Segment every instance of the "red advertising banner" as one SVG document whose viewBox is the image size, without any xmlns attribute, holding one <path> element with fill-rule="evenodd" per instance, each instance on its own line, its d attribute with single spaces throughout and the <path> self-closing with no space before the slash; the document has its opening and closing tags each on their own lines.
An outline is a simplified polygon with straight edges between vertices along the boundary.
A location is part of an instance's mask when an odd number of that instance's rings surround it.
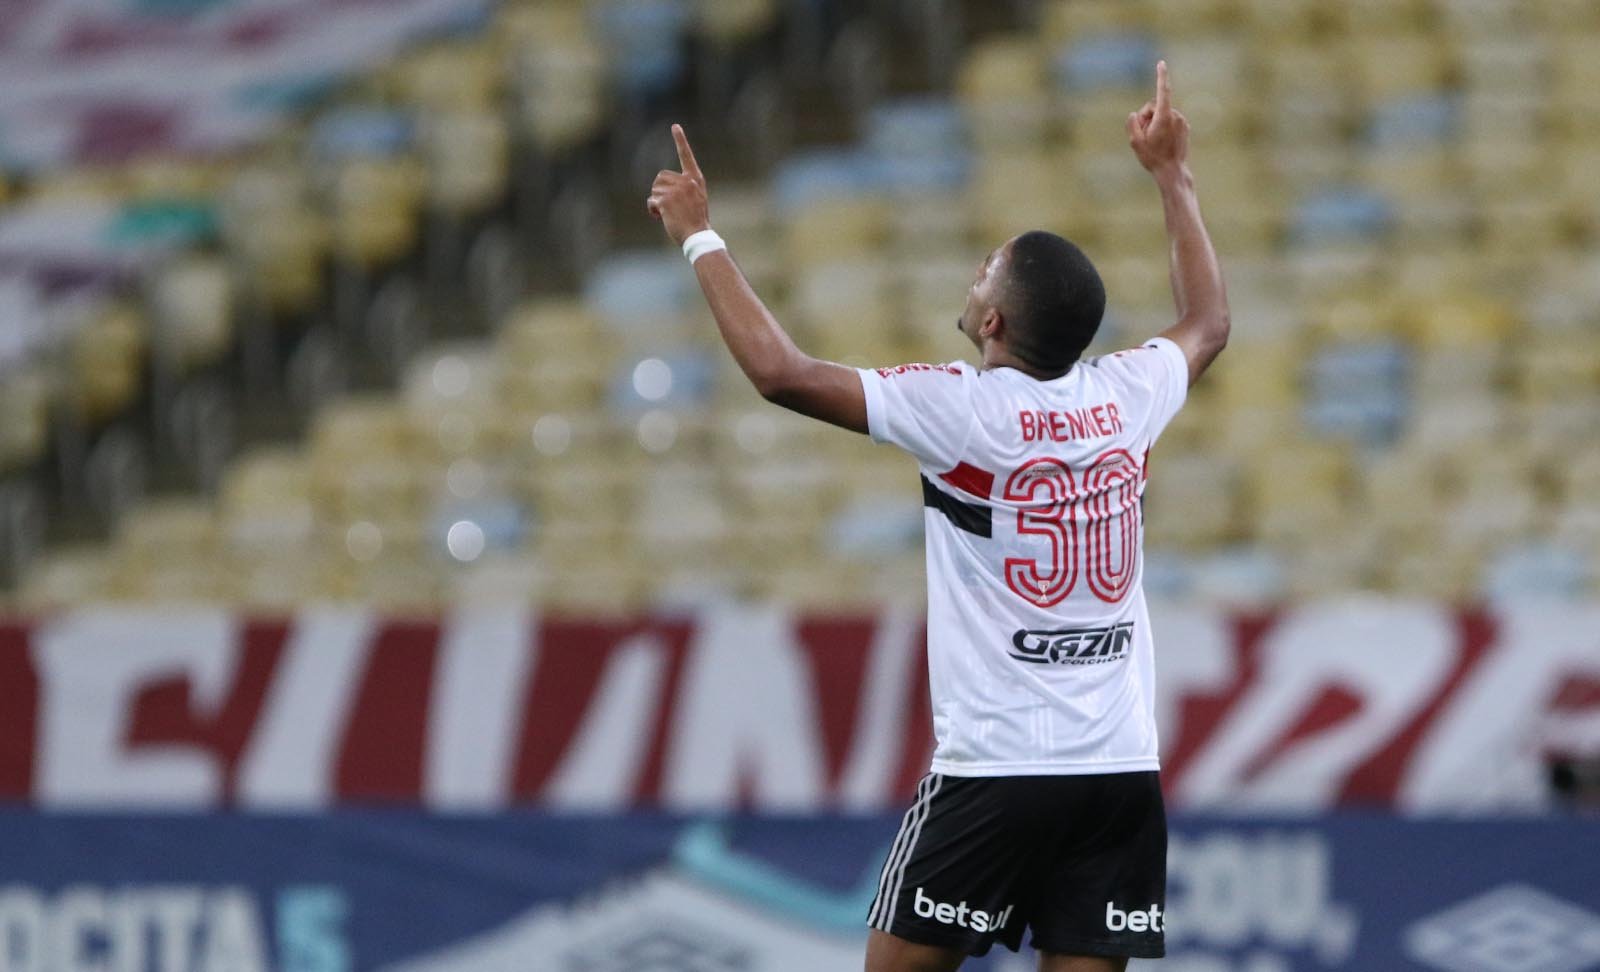
<svg viewBox="0 0 1600 972">
<path fill-rule="evenodd" d="M 217 610 L 86 610 L 0 628 L 0 798 L 47 807 L 182 809 L 310 809 L 381 802 L 472 812 L 532 804 L 554 809 L 886 810 L 902 805 L 926 767 L 931 747 L 921 613 L 894 609 L 869 617 L 798 617 L 763 606 L 726 606 L 693 613 L 613 621 L 540 618 L 525 612 L 473 610 L 431 621 L 389 619 L 349 608 L 310 609 L 290 619 L 248 619 Z M 1525 604 L 1468 612 L 1410 600 L 1351 599 L 1313 604 L 1269 615 L 1236 615 L 1201 607 L 1154 607 L 1164 778 L 1174 807 L 1290 812 L 1356 804 L 1451 813 L 1538 809 L 1548 801 L 1545 764 L 1552 753 L 1600 754 L 1600 606 Z"/>
</svg>

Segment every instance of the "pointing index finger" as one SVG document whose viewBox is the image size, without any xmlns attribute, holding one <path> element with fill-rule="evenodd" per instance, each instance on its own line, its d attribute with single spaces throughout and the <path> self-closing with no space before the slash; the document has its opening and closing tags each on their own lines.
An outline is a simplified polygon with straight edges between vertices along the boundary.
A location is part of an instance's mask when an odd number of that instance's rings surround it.
<svg viewBox="0 0 1600 972">
<path fill-rule="evenodd" d="M 702 174 L 682 126 L 678 124 L 674 124 L 671 129 L 676 146 L 682 172 L 686 175 L 699 179 L 703 178 Z"/>
<path fill-rule="evenodd" d="M 1155 111 L 1157 115 L 1164 115 L 1169 111 L 1171 103 L 1171 90 L 1167 64 L 1164 59 L 1157 63 L 1157 86 L 1155 102 Z"/>
</svg>

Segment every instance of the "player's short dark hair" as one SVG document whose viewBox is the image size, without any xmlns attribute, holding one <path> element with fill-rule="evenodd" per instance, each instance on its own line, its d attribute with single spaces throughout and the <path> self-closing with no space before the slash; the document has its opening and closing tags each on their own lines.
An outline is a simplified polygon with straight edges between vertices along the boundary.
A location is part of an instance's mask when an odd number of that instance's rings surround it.
<svg viewBox="0 0 1600 972">
<path fill-rule="evenodd" d="M 1094 265 L 1078 246 L 1058 235 L 1044 231 L 1030 231 L 1013 240 L 1001 305 L 1007 331 L 1009 349 L 1026 363 L 1045 370 L 1065 369 L 1077 361 L 1095 336 L 1104 315 L 1106 300 L 1104 285 Z"/>
</svg>

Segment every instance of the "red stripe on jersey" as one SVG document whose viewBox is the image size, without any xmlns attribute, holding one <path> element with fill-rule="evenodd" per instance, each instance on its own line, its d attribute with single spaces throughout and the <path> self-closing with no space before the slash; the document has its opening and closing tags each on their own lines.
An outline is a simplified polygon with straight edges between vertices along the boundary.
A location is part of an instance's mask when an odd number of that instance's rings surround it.
<svg viewBox="0 0 1600 972">
<path fill-rule="evenodd" d="M 961 461 L 950 471 L 940 474 L 939 478 L 946 483 L 971 495 L 986 499 L 991 495 L 995 478 L 994 474 Z"/>
</svg>

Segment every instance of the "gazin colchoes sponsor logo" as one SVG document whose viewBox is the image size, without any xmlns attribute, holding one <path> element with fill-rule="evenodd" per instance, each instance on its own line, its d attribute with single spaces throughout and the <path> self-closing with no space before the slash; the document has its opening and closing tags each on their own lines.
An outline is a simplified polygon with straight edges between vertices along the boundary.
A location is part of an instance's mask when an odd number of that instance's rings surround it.
<svg viewBox="0 0 1600 972">
<path fill-rule="evenodd" d="M 1013 635 L 1011 657 L 1020 661 L 1037 664 L 1085 665 L 1114 661 L 1125 657 L 1127 647 L 1133 637 L 1134 623 L 1130 621 L 1108 627 L 1049 630 L 1019 630 Z"/>
</svg>

